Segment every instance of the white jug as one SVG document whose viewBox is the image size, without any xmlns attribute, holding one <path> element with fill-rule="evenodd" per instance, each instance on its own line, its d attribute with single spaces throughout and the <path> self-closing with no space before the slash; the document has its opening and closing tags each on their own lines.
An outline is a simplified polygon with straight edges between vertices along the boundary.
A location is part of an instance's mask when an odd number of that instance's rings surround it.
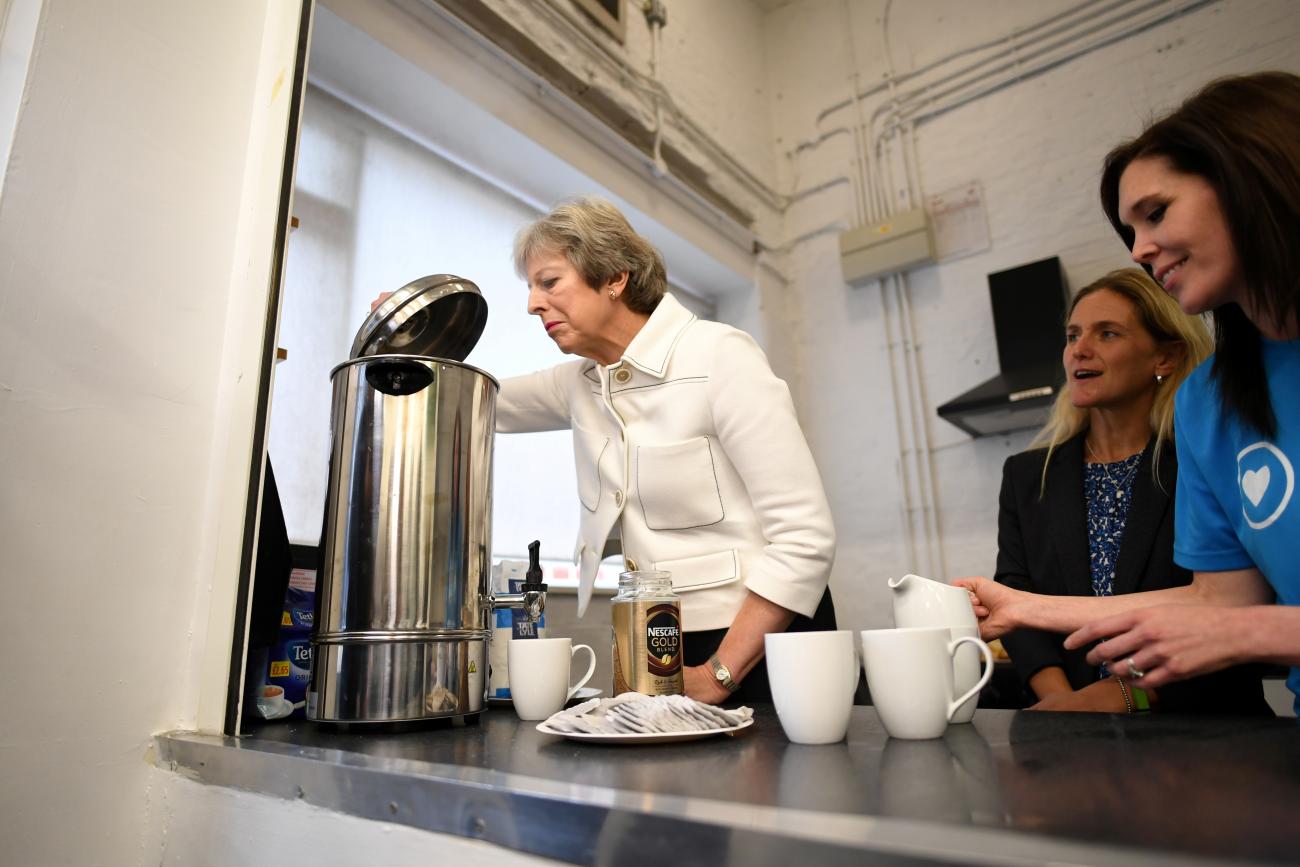
<svg viewBox="0 0 1300 867">
<path fill-rule="evenodd" d="M 896 628 L 927 627 L 941 627 L 949 629 L 954 640 L 964 635 L 978 636 L 978 626 L 968 593 L 965 589 L 942 583 L 909 573 L 901 578 L 890 579 L 888 583 L 893 593 L 894 620 Z M 954 662 L 954 674 L 958 692 L 965 692 L 980 679 L 979 652 L 972 646 L 959 647 Z M 975 713 L 978 697 L 972 695 L 951 718 L 952 723 L 969 723 Z"/>
</svg>

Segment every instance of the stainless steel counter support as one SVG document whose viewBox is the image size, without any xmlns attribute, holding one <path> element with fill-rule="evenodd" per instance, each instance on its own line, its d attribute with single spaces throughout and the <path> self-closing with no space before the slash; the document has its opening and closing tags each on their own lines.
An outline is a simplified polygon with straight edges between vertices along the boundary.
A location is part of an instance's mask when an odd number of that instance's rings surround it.
<svg viewBox="0 0 1300 867">
<path fill-rule="evenodd" d="M 827 747 L 788 744 L 770 707 L 759 707 L 755 725 L 742 736 L 659 746 L 597 746 L 541 735 L 506 709 L 487 712 L 479 724 L 400 733 L 343 733 L 305 723 L 270 726 L 242 739 L 177 732 L 157 737 L 159 763 L 203 782 L 305 801 L 349 814 L 490 841 L 510 848 L 581 864 L 725 865 L 987 863 L 1200 864 L 1293 862 L 1300 851 L 1300 829 L 1292 819 L 1300 797 L 1300 728 L 1294 720 L 1050 714 L 980 710 L 973 725 L 953 726 L 941 740 L 917 742 L 888 739 L 872 708 L 856 708 L 847 741 Z"/>
</svg>

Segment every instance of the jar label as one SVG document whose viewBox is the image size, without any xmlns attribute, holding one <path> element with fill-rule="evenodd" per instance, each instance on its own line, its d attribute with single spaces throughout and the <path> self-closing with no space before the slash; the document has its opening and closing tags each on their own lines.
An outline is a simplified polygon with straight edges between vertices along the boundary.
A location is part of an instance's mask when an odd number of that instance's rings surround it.
<svg viewBox="0 0 1300 867">
<path fill-rule="evenodd" d="M 612 606 L 613 619 L 612 656 L 614 671 L 614 695 L 633 690 L 648 695 L 679 694 L 683 692 L 682 647 L 680 608 L 676 602 L 637 601 L 616 601 Z"/>
<path fill-rule="evenodd" d="M 666 677 L 676 675 L 681 669 L 681 636 L 679 612 L 677 605 L 669 603 L 652 606 L 646 613 L 646 635 L 647 667 L 652 675 Z"/>
</svg>

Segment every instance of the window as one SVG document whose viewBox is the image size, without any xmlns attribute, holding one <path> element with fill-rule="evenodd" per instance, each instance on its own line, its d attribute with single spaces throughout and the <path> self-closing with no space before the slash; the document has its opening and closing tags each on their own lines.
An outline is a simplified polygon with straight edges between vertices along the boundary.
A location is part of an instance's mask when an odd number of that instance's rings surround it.
<svg viewBox="0 0 1300 867">
<path fill-rule="evenodd" d="M 288 356 L 277 368 L 272 407 L 269 449 L 280 487 L 291 543 L 319 544 L 329 456 L 330 369 L 347 358 L 352 341 L 376 296 L 429 273 L 452 273 L 474 281 L 487 299 L 490 313 L 487 328 L 467 361 L 500 378 L 545 368 L 565 360 L 532 317 L 525 314 L 525 288 L 513 270 L 510 253 L 515 231 L 538 215 L 532 208 L 321 90 L 309 87 L 303 119 L 294 204 L 298 225 L 289 243 L 279 341 Z M 494 468 L 493 559 L 525 559 L 529 541 L 541 538 L 546 557 L 568 563 L 577 530 L 578 508 L 570 433 L 561 431 L 496 439 Z"/>
<path fill-rule="evenodd" d="M 620 42 L 625 41 L 626 29 L 625 7 L 623 0 L 572 0 L 572 2 L 586 13 L 591 18 Z M 568 2 L 568 0 L 554 0 L 554 2 Z"/>
</svg>

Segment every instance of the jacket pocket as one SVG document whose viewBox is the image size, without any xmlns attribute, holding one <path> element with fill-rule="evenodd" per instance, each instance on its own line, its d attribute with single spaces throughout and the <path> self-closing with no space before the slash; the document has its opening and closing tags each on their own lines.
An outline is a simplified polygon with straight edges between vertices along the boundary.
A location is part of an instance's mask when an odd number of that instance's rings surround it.
<svg viewBox="0 0 1300 867">
<path fill-rule="evenodd" d="M 670 572 L 674 591 L 684 592 L 714 587 L 733 582 L 740 577 L 739 558 L 735 549 L 715 553 L 673 560 L 655 562 L 655 569 Z"/>
<path fill-rule="evenodd" d="M 600 501 L 601 487 L 599 463 L 609 443 L 609 437 L 588 430 L 574 422 L 573 432 L 578 495 L 581 503 L 587 511 L 595 512 Z"/>
<path fill-rule="evenodd" d="M 718 523 L 725 516 L 711 449 L 711 439 L 705 436 L 673 444 L 637 447 L 637 469 L 638 493 L 647 527 L 652 530 L 670 530 L 689 529 Z"/>
</svg>

